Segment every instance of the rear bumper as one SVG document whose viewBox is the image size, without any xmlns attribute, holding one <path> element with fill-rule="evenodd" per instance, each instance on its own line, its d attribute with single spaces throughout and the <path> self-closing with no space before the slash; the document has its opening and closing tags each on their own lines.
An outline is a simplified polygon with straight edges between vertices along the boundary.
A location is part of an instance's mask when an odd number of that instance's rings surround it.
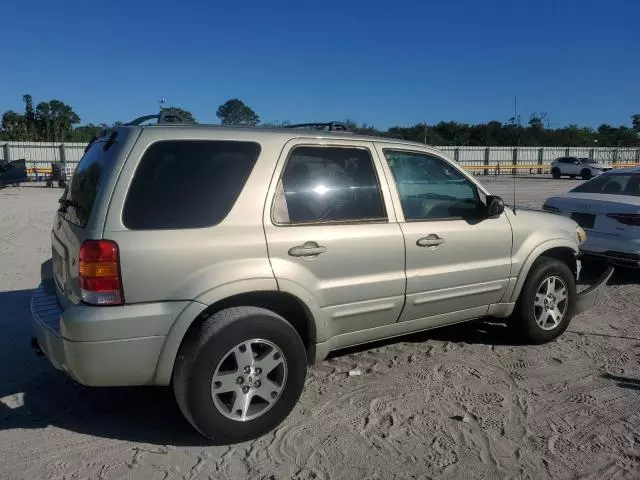
<svg viewBox="0 0 640 480">
<path fill-rule="evenodd" d="M 119 307 L 99 307 L 77 306 L 63 312 L 55 295 L 48 294 L 41 285 L 34 293 L 31 303 L 33 326 L 38 345 L 44 354 L 57 369 L 64 371 L 81 384 L 92 386 L 126 386 L 154 384 L 155 373 L 165 340 L 172 323 L 188 302 L 169 302 Z M 132 336 L 122 337 L 122 329 L 128 323 Z M 119 333 L 121 338 L 112 338 Z"/>
<path fill-rule="evenodd" d="M 581 292 L 577 295 L 575 309 L 574 313 L 577 314 L 581 313 L 593 307 L 597 300 L 601 292 L 613 274 L 614 270 L 614 266 L 609 266 L 596 282 L 586 289 Z"/>
</svg>

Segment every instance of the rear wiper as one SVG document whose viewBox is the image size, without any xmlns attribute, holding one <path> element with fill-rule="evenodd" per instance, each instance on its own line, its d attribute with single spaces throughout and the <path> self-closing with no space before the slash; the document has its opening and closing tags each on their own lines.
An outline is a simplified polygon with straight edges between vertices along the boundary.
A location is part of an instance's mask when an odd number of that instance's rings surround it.
<svg viewBox="0 0 640 480">
<path fill-rule="evenodd" d="M 82 210 L 84 208 L 75 201 L 64 198 L 61 198 L 57 201 L 60 205 L 58 212 L 62 212 L 62 213 L 66 212 L 68 207 L 73 207 Z"/>
</svg>

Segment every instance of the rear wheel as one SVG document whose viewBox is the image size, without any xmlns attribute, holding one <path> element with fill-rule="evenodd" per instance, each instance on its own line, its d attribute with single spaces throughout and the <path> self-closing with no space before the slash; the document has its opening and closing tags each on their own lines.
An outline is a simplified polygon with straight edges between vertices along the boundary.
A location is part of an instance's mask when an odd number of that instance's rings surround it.
<svg viewBox="0 0 640 480">
<path fill-rule="evenodd" d="M 581 175 L 582 179 L 587 180 L 591 179 L 592 175 L 591 171 L 588 169 L 583 169 L 581 173 Z"/>
<path fill-rule="evenodd" d="M 510 325 L 523 341 L 534 344 L 542 344 L 553 340 L 563 333 L 569 325 L 575 308 L 576 294 L 575 278 L 569 267 L 564 263 L 556 259 L 548 257 L 541 257 L 534 265 L 526 280 L 516 306 L 514 314 L 510 321 Z"/>
<path fill-rule="evenodd" d="M 554 179 L 559 179 L 561 176 L 561 172 L 559 168 L 555 167 L 554 167 L 551 172 Z"/>
<path fill-rule="evenodd" d="M 283 421 L 294 407 L 303 389 L 306 373 L 306 354 L 304 346 L 296 330 L 283 318 L 268 310 L 252 307 L 237 307 L 217 312 L 189 334 L 179 352 L 174 371 L 174 392 L 181 411 L 193 426 L 203 435 L 217 442 L 232 443 L 254 439 L 271 430 Z"/>
</svg>

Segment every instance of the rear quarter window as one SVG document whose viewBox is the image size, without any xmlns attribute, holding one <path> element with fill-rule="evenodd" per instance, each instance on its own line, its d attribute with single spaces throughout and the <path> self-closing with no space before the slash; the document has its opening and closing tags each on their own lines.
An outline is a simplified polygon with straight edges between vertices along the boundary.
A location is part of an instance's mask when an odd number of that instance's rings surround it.
<svg viewBox="0 0 640 480">
<path fill-rule="evenodd" d="M 159 230 L 201 228 L 213 226 L 221 222 L 231 210 L 251 173 L 261 151 L 260 145 L 253 142 L 194 140 L 172 140 L 153 143 L 142 156 L 126 198 L 123 210 L 123 223 L 129 230 Z"/>
</svg>

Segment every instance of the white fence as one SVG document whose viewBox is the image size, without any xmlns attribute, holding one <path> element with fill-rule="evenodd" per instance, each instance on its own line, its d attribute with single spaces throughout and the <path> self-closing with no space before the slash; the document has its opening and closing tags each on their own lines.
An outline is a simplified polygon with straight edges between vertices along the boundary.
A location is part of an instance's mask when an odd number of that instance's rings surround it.
<svg viewBox="0 0 640 480">
<path fill-rule="evenodd" d="M 530 169 L 531 173 L 541 172 L 557 157 L 566 156 L 587 157 L 613 165 L 620 164 L 640 163 L 640 148 L 580 147 L 503 147 L 465 146 L 436 146 L 442 151 L 466 167 L 470 167 L 474 173 L 485 174 L 502 173 L 511 174 L 513 166 L 534 166 L 540 165 L 541 169 Z M 0 142 L 0 158 L 7 161 L 24 159 L 31 178 L 38 179 L 49 174 L 52 162 L 66 163 L 68 167 L 75 168 L 83 154 L 86 143 Z"/>
</svg>

